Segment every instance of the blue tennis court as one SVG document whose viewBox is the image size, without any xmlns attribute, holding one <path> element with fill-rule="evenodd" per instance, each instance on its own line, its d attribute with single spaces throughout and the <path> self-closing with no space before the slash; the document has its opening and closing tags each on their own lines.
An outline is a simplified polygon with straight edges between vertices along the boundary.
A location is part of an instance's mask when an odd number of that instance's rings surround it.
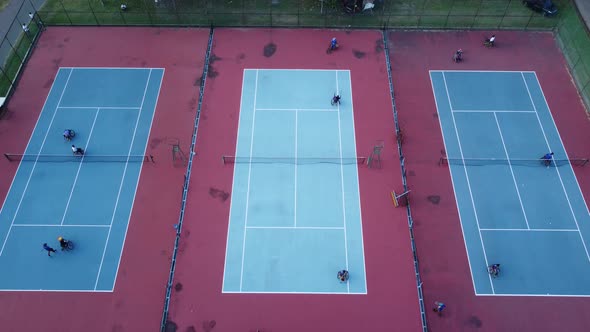
<svg viewBox="0 0 590 332">
<path fill-rule="evenodd" d="M 590 214 L 572 167 L 585 165 L 584 160 L 567 154 L 535 72 L 430 71 L 430 75 L 446 150 L 446 161 L 449 166 L 476 295 L 555 296 L 590 296 L 590 258 L 588 249 L 590 236 Z M 489 275 L 486 267 L 491 264 L 501 264 L 501 274 L 496 279 Z M 554 152 L 554 160 L 546 165 L 539 158 L 549 152 Z"/>
<path fill-rule="evenodd" d="M 0 290 L 35 291 L 113 291 L 141 170 L 144 165 L 146 148 L 164 70 L 145 68 L 60 68 L 57 74 L 24 154 L 12 157 L 20 163 L 0 213 L 0 271 Z M 60 251 L 57 236 L 73 241 L 75 247 L 70 251 Z M 62 135 L 65 129 L 73 129 L 77 133 L 71 141 L 66 141 Z M 85 156 L 72 156 L 71 144 L 85 149 Z M 43 242 L 58 250 L 50 258 L 42 246 Z"/>
<path fill-rule="evenodd" d="M 275 70 L 249 69 L 244 71 L 237 143 L 235 156 L 225 160 L 233 165 L 234 171 L 223 287 L 224 293 L 288 293 L 363 294 L 367 293 L 363 245 L 357 158 L 354 128 L 350 72 L 343 70 Z M 337 271 L 347 269 L 351 273 L 348 282 L 338 282 Z M 337 91 L 342 97 L 341 105 L 331 105 L 329 100 Z"/>
</svg>

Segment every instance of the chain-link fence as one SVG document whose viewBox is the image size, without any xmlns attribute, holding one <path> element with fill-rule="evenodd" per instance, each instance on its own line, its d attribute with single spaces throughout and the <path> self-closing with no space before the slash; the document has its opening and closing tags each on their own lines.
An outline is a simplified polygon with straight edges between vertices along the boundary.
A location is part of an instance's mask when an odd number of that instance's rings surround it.
<svg viewBox="0 0 590 332">
<path fill-rule="evenodd" d="M 19 8 L 16 15 L 10 24 L 6 33 L 0 42 L 0 98 L 4 98 L 8 96 L 15 86 L 19 71 L 25 63 L 36 40 L 39 33 L 43 29 L 43 24 L 34 7 L 30 1 L 24 1 Z M 4 99 L 0 99 L 0 105 L 2 105 Z"/>
<path fill-rule="evenodd" d="M 524 7 L 521 0 L 356 0 L 176 0 L 49 0 L 40 12 L 41 17 L 50 24 L 65 25 L 154 25 L 199 26 L 299 27 L 368 28 L 437 28 L 454 29 L 461 28 L 504 29 L 553 29 L 558 21 L 545 18 Z"/>
<path fill-rule="evenodd" d="M 556 35 L 570 68 L 570 71 L 578 87 L 578 90 L 584 101 L 587 111 L 590 110 L 590 32 L 578 13 L 575 6 L 571 6 L 562 12 L 560 21 L 556 31 Z"/>
</svg>

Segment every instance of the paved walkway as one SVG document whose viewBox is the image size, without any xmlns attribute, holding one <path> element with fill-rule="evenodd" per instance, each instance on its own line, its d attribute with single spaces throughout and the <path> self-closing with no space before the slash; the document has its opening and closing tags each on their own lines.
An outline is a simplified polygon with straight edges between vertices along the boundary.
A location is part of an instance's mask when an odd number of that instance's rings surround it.
<svg viewBox="0 0 590 332">
<path fill-rule="evenodd" d="M 576 5 L 582 17 L 585 22 L 586 26 L 590 29 L 590 1 L 586 0 L 575 0 Z"/>
<path fill-rule="evenodd" d="M 0 13 L 0 39 L 7 34 L 10 29 L 10 35 L 16 32 L 18 36 L 21 32 L 20 25 L 23 23 L 16 22 L 11 30 L 11 26 L 14 18 L 17 17 L 19 21 L 29 23 L 28 13 L 40 8 L 46 0 L 11 0 L 7 6 Z"/>
</svg>

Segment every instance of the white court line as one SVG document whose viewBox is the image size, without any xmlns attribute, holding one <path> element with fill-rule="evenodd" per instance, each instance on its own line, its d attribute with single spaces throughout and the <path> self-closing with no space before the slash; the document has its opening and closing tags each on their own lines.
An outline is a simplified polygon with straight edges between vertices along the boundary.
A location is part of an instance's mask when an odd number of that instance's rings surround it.
<svg viewBox="0 0 590 332">
<path fill-rule="evenodd" d="M 105 224 L 103 225 L 86 225 L 80 224 L 70 225 L 50 224 L 14 224 L 13 227 L 88 227 L 92 228 L 99 227 L 109 227 L 111 226 Z"/>
<path fill-rule="evenodd" d="M 324 227 L 304 226 L 248 226 L 245 228 L 250 229 L 288 229 L 307 230 L 344 230 L 344 227 Z"/>
<path fill-rule="evenodd" d="M 340 294 L 353 295 L 365 295 L 368 293 L 366 292 L 308 292 L 286 291 L 282 291 L 284 292 L 276 291 L 224 291 L 221 293 L 234 294 L 289 294 L 306 294 L 329 295 L 336 295 Z"/>
<path fill-rule="evenodd" d="M 159 99 L 160 92 L 163 80 L 164 80 L 165 69 L 161 69 L 162 71 L 162 76 L 160 80 L 155 102 L 154 105 L 154 110 L 153 110 L 148 132 L 146 139 L 149 139 L 151 132 L 154 117 L 156 112 L 157 106 Z M 121 259 L 123 252 L 131 217 L 131 214 L 129 220 L 126 225 L 125 230 L 123 243 L 121 247 L 116 271 L 113 286 L 114 287 L 110 290 L 113 291 L 116 283 Z M 139 185 L 141 177 L 141 173 L 144 167 L 140 167 L 140 169 L 135 188 L 131 205 L 132 209 L 135 205 L 135 200 L 137 192 L 137 189 Z M 145 144 L 143 155 L 146 155 L 148 144 Z"/>
<path fill-rule="evenodd" d="M 575 214 L 566 189 L 559 171 L 558 167 L 552 167 L 556 171 L 563 190 L 571 213 L 575 223 L 586 254 L 588 260 L 590 261 L 590 256 L 585 242 L 578 223 L 577 218 Z M 537 119 L 545 141 L 547 147 L 549 151 L 553 151 L 550 145 L 544 130 L 543 125 L 539 117 L 536 106 L 532 98 L 526 79 L 522 73 L 521 75 L 524 83 L 532 105 L 535 111 Z M 557 126 L 554 126 L 555 130 L 558 132 Z M 563 142 L 561 142 L 563 147 L 564 149 Z M 572 173 L 575 175 L 572 168 Z"/>
<path fill-rule="evenodd" d="M 521 197 L 520 193 L 514 172 L 509 157 L 508 151 L 504 141 L 502 132 L 496 113 L 494 113 L 494 118 L 497 125 L 498 131 L 499 132 L 503 148 L 509 167 L 513 180 L 517 194 L 518 199 L 521 207 L 527 228 L 528 229 L 530 229 L 530 224 L 529 226 L 528 220 Z"/>
<path fill-rule="evenodd" d="M 230 231 L 232 228 L 232 213 L 233 201 L 235 190 L 235 181 L 237 177 L 236 173 L 237 167 L 234 165 L 232 181 L 232 195 L 230 195 L 230 207 L 228 225 L 228 229 L 226 239 L 225 255 L 224 266 L 224 271 L 222 279 L 222 292 L 225 286 L 225 279 L 227 268 L 228 257 L 229 251 L 228 249 L 230 240 Z M 246 70 L 243 70 L 242 87 L 240 97 L 240 104 L 238 118 L 238 126 L 236 138 L 236 149 L 234 155 L 238 155 L 240 138 L 240 132 L 242 116 L 244 90 L 246 74 Z"/>
<path fill-rule="evenodd" d="M 501 228 L 494 229 L 482 228 L 481 231 L 505 231 L 526 232 L 578 232 L 578 230 L 576 229 L 533 229 L 535 228 L 529 229 L 507 228 L 499 229 Z"/>
<path fill-rule="evenodd" d="M 84 159 L 85 155 L 83 154 L 80 161 L 69 196 L 66 205 L 62 218 L 60 225 L 63 226 L 69 208 L 70 202 L 74 192 L 75 188 Z M 95 126 L 96 121 L 100 112 L 99 108 L 96 113 L 85 145 L 85 149 L 87 150 L 90 140 L 92 136 L 93 130 Z"/>
<path fill-rule="evenodd" d="M 483 241 L 481 230 L 479 223 L 479 219 L 475 205 L 473 195 L 471 188 L 470 182 L 466 166 L 463 166 L 469 193 L 471 201 L 476 223 L 478 230 L 478 232 L 486 266 L 489 266 L 487 255 Z M 464 157 L 456 123 L 454 115 L 452 112 L 452 105 L 446 81 L 445 73 L 442 72 L 443 79 L 445 87 L 447 97 L 452 120 L 461 157 L 461 160 L 464 161 Z M 491 275 L 488 274 L 490 285 L 493 293 L 495 293 L 494 287 Z"/>
<path fill-rule="evenodd" d="M 25 195 L 29 184 L 37 164 L 39 158 L 38 154 L 33 165 L 26 183 L 24 188 L 20 199 L 11 222 L 11 224 L 5 238 L 1 249 L 0 250 L 0 257 L 2 254 L 4 249 L 11 231 L 13 225 L 16 218 Z M 42 152 L 45 143 L 48 136 L 55 117 L 57 113 L 57 109 L 61 101 L 66 90 L 73 70 L 71 70 L 69 74 L 57 104 L 57 106 L 48 126 L 45 136 L 39 149 L 39 153 Z M 32 139 L 34 133 L 31 136 Z M 39 118 L 42 116 L 40 114 Z"/>
<path fill-rule="evenodd" d="M 241 261 L 240 282 L 240 291 L 242 290 L 245 253 L 246 240 L 247 228 L 248 215 L 249 205 L 250 185 L 251 177 L 252 163 L 250 162 L 248 168 L 248 175 L 246 197 L 246 207 L 244 223 L 244 232 L 243 237 L 242 256 Z M 256 70 L 254 95 L 253 102 L 253 110 L 251 131 L 250 152 L 250 160 L 252 162 L 252 157 L 254 138 L 255 127 L 256 105 L 257 96 L 258 80 L 258 75 L 259 71 Z"/>
<path fill-rule="evenodd" d="M 147 67 L 97 67 L 60 67 L 60 69 L 83 69 L 88 70 L 86 69 L 96 70 L 100 70 L 104 69 L 111 70 L 150 70 L 150 71 L 155 69 L 159 70 L 163 70 L 166 68 L 162 68 L 154 67 L 155 68 Z"/>
<path fill-rule="evenodd" d="M 298 128 L 298 112 L 295 112 L 295 149 L 294 154 L 295 158 L 294 173 L 294 225 L 296 228 L 297 224 L 297 182 L 298 164 L 297 160 L 298 152 L 298 132 L 297 134 Z"/>
<path fill-rule="evenodd" d="M 453 113 L 535 113 L 534 111 L 530 111 L 512 110 L 452 110 Z"/>
<path fill-rule="evenodd" d="M 435 72 L 440 72 L 444 74 L 444 72 L 456 72 L 475 73 L 534 73 L 534 71 L 518 71 L 502 70 L 498 71 L 494 70 L 429 70 L 430 73 Z"/>
<path fill-rule="evenodd" d="M 141 108 L 139 112 L 138 112 L 135 126 L 132 138 L 128 152 L 127 161 L 125 164 L 114 208 L 112 216 L 103 251 L 96 279 L 95 284 L 94 290 L 96 290 L 100 277 L 100 275 L 104 261 L 105 256 L 108 245 L 113 223 L 114 221 L 121 193 L 127 170 L 129 163 L 129 157 L 131 153 L 133 146 L 140 118 L 141 118 Z M 147 80 L 141 104 L 142 109 L 145 99 L 151 76 L 152 70 L 150 69 Z"/>
<path fill-rule="evenodd" d="M 345 200 L 344 179 L 344 175 L 343 164 L 340 162 L 341 182 L 342 208 L 343 216 L 344 243 L 345 255 L 345 262 L 346 270 L 349 271 L 348 250 L 347 232 L 346 225 L 346 207 Z M 339 157 L 341 158 L 343 157 L 342 148 L 342 140 L 341 125 L 340 114 L 341 116 L 340 107 L 340 103 L 337 104 L 338 115 L 337 119 L 338 123 L 339 152 Z M 339 95 L 338 73 L 336 70 L 336 91 Z M 350 293 L 350 284 L 348 279 L 346 282 L 347 290 Z"/>
<path fill-rule="evenodd" d="M 80 293 L 112 293 L 112 291 L 96 290 L 80 290 L 62 289 L 64 290 L 58 289 L 54 289 L 56 290 L 50 289 L 0 289 L 0 292 L 59 292 Z"/>
<path fill-rule="evenodd" d="M 436 96 L 436 91 L 434 87 L 434 81 L 433 83 L 432 73 L 428 73 L 431 79 L 431 86 L 433 93 L 435 104 L 437 111 L 439 123 L 439 127 L 441 130 L 441 134 L 443 138 L 443 142 L 444 150 L 448 151 L 446 144 L 445 136 L 444 134 L 442 122 L 439 110 L 440 110 Z M 466 253 L 469 253 L 468 247 L 465 238 L 465 232 L 459 206 L 459 202 L 457 196 L 455 200 L 457 209 L 459 215 L 460 223 L 459 223 L 461 228 L 464 240 L 464 244 Z M 474 292 L 476 292 L 475 282 L 472 271 L 474 271 L 472 267 L 471 260 L 469 254 L 467 254 L 468 266 L 469 264 L 471 278 Z M 457 191 L 456 186 L 454 180 L 452 169 L 453 168 L 449 167 L 450 177 L 453 189 L 453 193 L 456 195 Z"/>
<path fill-rule="evenodd" d="M 297 112 L 328 112 L 337 113 L 335 109 L 301 109 L 281 108 L 259 108 L 255 110 L 258 111 L 272 111 Z"/>
<path fill-rule="evenodd" d="M 362 212 L 360 196 L 360 187 L 358 169 L 358 164 L 355 164 L 355 173 L 357 182 L 356 187 L 358 200 L 359 214 L 359 223 L 361 247 L 362 251 L 364 280 L 364 285 L 365 293 L 368 292 L 366 272 L 364 242 L 362 222 Z M 356 141 L 356 134 L 354 116 L 354 106 L 352 92 L 352 79 L 349 69 L 348 72 L 349 76 L 348 78 L 350 97 L 350 104 L 351 112 L 350 117 L 352 125 L 353 145 L 354 152 L 354 156 L 357 156 Z M 342 115 L 338 111 L 338 116 Z M 357 294 L 355 293 L 349 293 L 352 294 Z"/>
<path fill-rule="evenodd" d="M 328 72 L 350 72 L 350 70 L 346 70 L 342 69 L 341 70 L 335 69 L 290 69 L 270 68 L 245 68 L 244 70 L 268 71 L 307 71 Z"/>
<path fill-rule="evenodd" d="M 501 297 L 570 297 L 575 298 L 586 297 L 590 297 L 590 293 L 589 295 L 585 295 L 581 294 L 580 295 L 562 294 L 479 294 L 477 293 L 474 295 L 479 296 Z"/>
<path fill-rule="evenodd" d="M 12 189 L 14 183 L 17 176 L 16 176 L 19 172 L 20 168 L 23 163 L 19 163 L 19 164 L 16 171 L 14 176 L 13 177 L 10 185 L 1 207 L 0 208 L 0 215 L 1 215 L 6 204 L 6 202 Z M 47 95 L 43 105 L 42 110 L 45 109 L 46 104 L 48 99 L 52 92 L 55 86 L 53 83 Z M 33 134 L 37 129 L 39 125 L 41 117 L 43 113 L 44 112 L 40 112 L 36 123 L 33 129 Z M 34 135 L 31 134 L 28 141 L 26 146 L 25 151 L 26 152 L 29 146 Z M 53 81 L 55 82 L 56 79 L 59 74 L 59 69 L 57 73 L 55 76 Z"/>
<path fill-rule="evenodd" d="M 142 108 L 140 107 L 117 107 L 107 106 L 109 107 L 101 106 L 94 106 L 96 107 L 90 106 L 61 106 L 58 108 L 63 109 L 103 109 L 107 110 L 114 109 L 135 109 L 139 110 Z"/>
</svg>

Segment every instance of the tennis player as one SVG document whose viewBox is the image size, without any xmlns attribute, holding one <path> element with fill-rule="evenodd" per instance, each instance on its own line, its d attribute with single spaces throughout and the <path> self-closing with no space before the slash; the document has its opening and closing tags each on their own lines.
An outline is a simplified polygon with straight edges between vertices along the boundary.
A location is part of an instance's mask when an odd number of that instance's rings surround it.
<svg viewBox="0 0 590 332">
<path fill-rule="evenodd" d="M 554 153 L 552 152 L 546 154 L 541 158 L 543 162 L 546 167 L 549 167 L 553 158 Z"/>
</svg>

